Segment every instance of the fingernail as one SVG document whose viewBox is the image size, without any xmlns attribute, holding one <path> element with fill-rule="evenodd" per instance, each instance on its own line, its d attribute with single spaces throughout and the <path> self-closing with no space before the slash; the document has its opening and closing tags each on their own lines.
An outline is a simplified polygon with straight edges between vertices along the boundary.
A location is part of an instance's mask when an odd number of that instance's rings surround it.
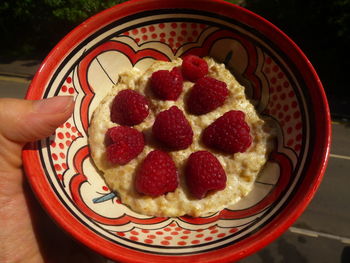
<svg viewBox="0 0 350 263">
<path fill-rule="evenodd" d="M 63 113 L 69 108 L 70 108 L 74 100 L 72 96 L 56 96 L 58 97 L 53 97 L 51 98 L 34 101 L 33 106 L 33 108 L 34 112 L 41 113 L 52 114 Z"/>
</svg>

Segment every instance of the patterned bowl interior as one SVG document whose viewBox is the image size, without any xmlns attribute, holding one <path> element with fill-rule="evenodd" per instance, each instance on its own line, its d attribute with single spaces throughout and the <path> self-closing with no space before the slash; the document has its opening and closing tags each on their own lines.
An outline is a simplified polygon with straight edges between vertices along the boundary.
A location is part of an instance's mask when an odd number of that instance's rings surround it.
<svg viewBox="0 0 350 263">
<path fill-rule="evenodd" d="M 295 194 L 306 176 L 303 171 L 310 149 L 310 121 L 309 96 L 306 91 L 303 78 L 289 57 L 261 33 L 237 20 L 216 14 L 189 9 L 184 11 L 168 9 L 169 10 L 143 12 L 118 20 L 111 19 L 103 26 L 72 46 L 62 59 L 53 66 L 52 74 L 45 84 L 45 89 L 39 95 L 43 98 L 62 95 L 74 95 L 76 104 L 73 116 L 50 137 L 37 143 L 35 152 L 37 165 L 43 170 L 48 190 L 54 194 L 63 210 L 73 218 L 76 225 L 80 225 L 94 237 L 107 242 L 106 250 L 124 251 L 130 248 L 138 255 L 146 254 L 154 257 L 189 256 L 213 253 L 219 249 L 237 246 L 247 238 L 258 236 L 261 229 L 266 228 L 273 219 L 278 216 Z M 208 55 L 225 64 L 246 88 L 247 95 L 252 101 L 260 114 L 274 123 L 278 131 L 275 149 L 255 184 L 253 191 L 239 203 L 213 215 L 202 218 L 181 217 L 177 218 L 149 217 L 135 213 L 121 203 L 117 196 L 108 188 L 94 166 L 90 157 L 87 141 L 89 121 L 94 110 L 105 95 L 118 80 L 118 73 L 136 67 L 144 71 L 154 60 L 170 60 L 189 53 L 204 56 Z M 117 253 L 107 252 L 96 245 L 85 242 L 83 237 L 78 237 L 82 241 L 105 255 L 118 259 Z M 242 257 L 245 252 L 232 250 L 237 254 Z M 67 224 L 63 223 L 63 227 L 68 228 Z"/>
</svg>

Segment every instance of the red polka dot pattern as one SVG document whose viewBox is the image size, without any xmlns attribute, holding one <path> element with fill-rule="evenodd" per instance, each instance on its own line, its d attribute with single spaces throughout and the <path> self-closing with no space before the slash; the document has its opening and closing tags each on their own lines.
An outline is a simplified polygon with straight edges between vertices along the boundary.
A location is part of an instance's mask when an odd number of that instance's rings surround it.
<svg viewBox="0 0 350 263">
<path fill-rule="evenodd" d="M 140 45 L 148 42 L 155 41 L 159 41 L 166 44 L 170 46 L 174 53 L 185 43 L 191 42 L 195 42 L 198 38 L 201 32 L 207 28 L 208 26 L 204 24 L 194 23 L 186 23 L 182 22 L 180 23 L 174 22 L 164 23 L 146 26 L 128 31 L 123 33 L 123 35 L 132 37 Z"/>
<path fill-rule="evenodd" d="M 283 133 L 284 145 L 294 150 L 298 155 L 301 149 L 302 127 L 302 120 L 299 105 L 291 84 L 286 75 L 281 69 L 273 60 L 272 58 L 266 55 L 264 64 L 262 69 L 269 83 L 269 103 L 266 110 L 266 113 L 278 120 Z"/>
<path fill-rule="evenodd" d="M 235 228 L 223 228 L 215 225 L 205 229 L 191 230 L 183 228 L 174 221 L 162 229 L 141 229 L 136 227 L 129 231 L 123 232 L 114 232 L 117 236 L 142 243 L 157 245 L 162 246 L 181 246 L 201 244 L 227 237 L 228 236 L 236 232 L 238 230 Z"/>
<path fill-rule="evenodd" d="M 67 162 L 67 154 L 69 147 L 72 143 L 76 139 L 81 136 L 74 124 L 72 119 L 69 120 L 58 128 L 57 128 L 55 133 L 50 138 L 50 148 L 52 160 L 54 164 L 54 168 L 57 173 L 58 179 L 62 180 L 65 171 L 69 168 Z M 107 191 L 109 188 L 104 188 L 103 190 Z"/>
<path fill-rule="evenodd" d="M 78 137 L 81 137 L 81 132 L 80 134 L 75 126 L 72 117 L 66 121 L 66 122 L 56 129 L 55 133 L 50 137 L 50 144 L 51 156 L 54 164 L 54 168 L 57 174 L 58 180 L 63 180 L 65 171 L 69 168 L 67 162 L 67 158 L 66 160 L 68 150 L 74 140 L 75 141 Z M 63 84 L 60 89 L 59 95 L 73 95 L 73 96 L 77 95 L 74 86 L 72 77 L 70 74 L 65 80 Z"/>
<path fill-rule="evenodd" d="M 60 93 L 59 95 L 76 95 L 76 91 L 74 87 L 73 82 L 72 76 L 68 76 L 65 81 L 63 85 L 62 85 L 60 89 Z"/>
</svg>

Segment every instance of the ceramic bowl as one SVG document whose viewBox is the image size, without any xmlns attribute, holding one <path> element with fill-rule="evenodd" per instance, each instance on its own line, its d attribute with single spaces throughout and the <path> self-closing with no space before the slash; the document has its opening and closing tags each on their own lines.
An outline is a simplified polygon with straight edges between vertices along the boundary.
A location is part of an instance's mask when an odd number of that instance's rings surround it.
<svg viewBox="0 0 350 263">
<path fill-rule="evenodd" d="M 330 141 L 330 117 L 326 98 L 320 81 L 311 64 L 299 48 L 282 32 L 269 22 L 249 11 L 223 1 L 201 0 L 184 1 L 140 0 L 118 5 L 91 18 L 72 31 L 57 45 L 43 62 L 28 91 L 26 99 L 39 99 L 63 95 L 73 95 L 76 102 L 73 116 L 69 119 L 50 137 L 35 143 L 23 152 L 25 170 L 33 190 L 44 207 L 59 225 L 79 241 L 110 259 L 129 262 L 224 262 L 237 260 L 257 251 L 279 236 L 298 218 L 312 198 L 320 183 L 327 163 Z M 152 217 L 137 214 L 121 203 L 117 196 L 109 189 L 95 168 L 90 156 L 87 141 L 89 123 L 92 113 L 104 96 L 118 80 L 118 73 L 136 67 L 143 71 L 155 60 L 170 60 L 190 53 L 204 56 L 208 55 L 225 64 L 245 87 L 247 95 L 254 103 L 258 112 L 275 123 L 278 131 L 276 146 L 250 194 L 241 201 L 228 209 L 203 218 L 180 217 L 176 218 Z"/>
</svg>

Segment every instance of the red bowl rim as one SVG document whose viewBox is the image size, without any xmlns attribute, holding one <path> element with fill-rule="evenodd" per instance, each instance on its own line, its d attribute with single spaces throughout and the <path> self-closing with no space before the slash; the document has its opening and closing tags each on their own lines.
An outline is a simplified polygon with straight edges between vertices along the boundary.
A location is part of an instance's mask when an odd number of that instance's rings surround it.
<svg viewBox="0 0 350 263">
<path fill-rule="evenodd" d="M 204 253 L 178 257 L 174 256 L 163 256 L 144 253 L 125 248 L 116 248 L 111 242 L 96 236 L 63 208 L 55 194 L 49 190 L 49 185 L 39 164 L 39 158 L 34 144 L 23 151 L 24 168 L 33 190 L 40 202 L 52 218 L 66 231 L 75 238 L 90 248 L 103 255 L 112 259 L 118 259 L 127 262 L 164 262 L 168 260 L 175 262 L 188 262 L 194 260 L 201 260 L 205 262 L 224 262 L 238 260 L 259 250 L 277 238 L 290 227 L 305 209 L 313 197 L 320 184 L 328 162 L 331 139 L 331 119 L 327 99 L 321 82 L 313 66 L 298 46 L 284 33 L 270 22 L 256 14 L 239 6 L 220 0 L 168 0 L 164 1 L 154 0 L 131 0 L 108 9 L 88 19 L 63 38 L 48 55 L 41 65 L 32 82 L 26 94 L 26 99 L 41 99 L 47 82 L 51 77 L 58 61 L 89 34 L 96 31 L 116 18 L 123 17 L 144 11 L 167 8 L 188 8 L 197 10 L 208 11 L 228 17 L 233 17 L 258 30 L 264 35 L 272 37 L 274 41 L 299 67 L 304 76 L 307 75 L 306 83 L 314 88 L 309 92 L 312 98 L 316 129 L 318 133 L 314 135 L 316 140 L 319 144 L 317 150 L 312 153 L 312 159 L 307 172 L 316 176 L 311 178 L 312 187 L 304 186 L 306 190 L 305 195 L 289 203 L 282 212 L 271 221 L 269 228 L 265 227 L 259 231 L 260 240 L 255 236 L 240 242 L 239 250 L 231 246 Z"/>
</svg>

